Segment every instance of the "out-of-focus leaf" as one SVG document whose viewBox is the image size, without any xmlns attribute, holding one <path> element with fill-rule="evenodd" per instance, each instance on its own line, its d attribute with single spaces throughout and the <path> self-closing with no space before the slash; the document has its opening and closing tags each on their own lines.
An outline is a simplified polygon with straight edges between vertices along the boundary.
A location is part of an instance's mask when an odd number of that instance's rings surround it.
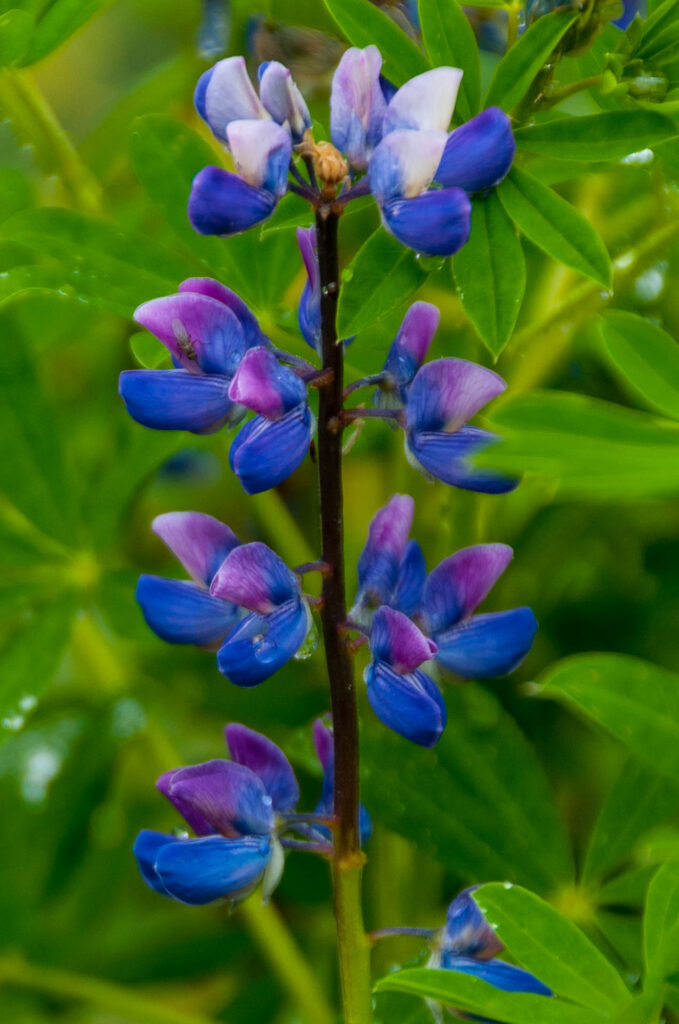
<svg viewBox="0 0 679 1024">
<path fill-rule="evenodd" d="M 604 346 L 613 363 L 628 384 L 654 407 L 669 416 L 679 419 L 679 344 L 663 330 L 643 317 L 622 311 L 609 311 L 602 316 L 600 323 Z"/>
<path fill-rule="evenodd" d="M 526 283 L 525 262 L 521 246 L 513 225 L 494 191 L 485 198 L 472 200 L 472 228 L 469 241 L 454 258 L 453 267 L 456 286 L 463 308 L 486 346 L 495 358 L 500 354 L 511 336 L 520 310 Z"/>
<path fill-rule="evenodd" d="M 607 250 L 596 229 L 578 210 L 551 189 L 524 171 L 514 168 L 497 191 L 506 211 L 524 235 L 558 261 L 598 281 L 606 288 L 611 284 L 612 266 Z"/>
<path fill-rule="evenodd" d="M 146 331 L 141 331 L 133 334 L 130 338 L 130 347 L 133 355 L 141 367 L 153 369 L 158 367 L 164 362 L 169 362 L 169 352 L 155 336 Z"/>
<path fill-rule="evenodd" d="M 0 167 L 0 221 L 4 220 L 13 214 L 32 205 L 34 201 L 34 187 L 27 175 L 18 169 L 10 166 Z"/>
<path fill-rule="evenodd" d="M 451 870 L 474 879 L 505 877 L 531 885 L 541 891 L 549 891 L 568 880 L 572 871 L 568 841 L 550 792 L 532 751 L 513 721 L 490 694 L 479 689 L 457 687 L 447 690 L 448 725 L 434 751 L 407 746 L 384 728 L 367 729 L 363 738 L 363 799 L 368 807 L 380 808 L 380 820 L 387 827 L 411 839 Z"/>
<path fill-rule="evenodd" d="M 52 682 L 69 643 L 71 625 L 77 606 L 75 598 L 64 592 L 60 598 L 37 609 L 24 611 L 20 627 L 14 629 L 0 649 L 0 716 L 12 716 L 21 712 L 21 700 L 40 697 Z"/>
<path fill-rule="evenodd" d="M 539 391 L 508 400 L 492 418 L 492 426 L 505 440 L 478 458 L 477 462 L 515 473 L 534 473 L 558 483 L 562 494 L 610 497 L 672 493 L 679 489 L 679 430 L 673 423 L 590 397 L 567 393 Z"/>
<path fill-rule="evenodd" d="M 645 20 L 642 25 L 640 46 L 635 54 L 650 56 L 655 50 L 655 45 L 664 32 L 675 25 L 679 6 L 678 0 L 664 0 Z"/>
<path fill-rule="evenodd" d="M 589 162 L 600 160 L 616 160 L 645 148 L 649 148 L 679 135 L 679 129 L 670 118 L 654 110 L 631 109 L 616 111 L 606 111 L 592 115 L 554 119 L 550 121 L 518 129 L 515 134 L 517 145 L 528 151 L 565 160 L 579 160 Z"/>
<path fill-rule="evenodd" d="M 644 916 L 644 951 L 647 974 L 660 980 L 665 978 L 679 968 L 679 860 L 671 860 L 659 868 L 649 886 Z"/>
<path fill-rule="evenodd" d="M 389 312 L 407 300 L 425 280 L 429 270 L 412 251 L 402 245 L 380 226 L 368 239 L 355 255 L 348 267 L 343 270 L 338 312 L 338 332 L 342 338 L 350 337 L 386 316 Z"/>
<path fill-rule="evenodd" d="M 597 906 L 624 906 L 641 907 L 644 902 L 648 886 L 657 869 L 657 863 L 634 868 L 615 877 L 601 887 L 596 896 Z"/>
<path fill-rule="evenodd" d="M 28 11 L 14 8 L 0 15 L 0 67 L 14 64 L 23 56 L 30 43 L 34 28 L 34 18 Z"/>
<path fill-rule="evenodd" d="M 434 66 L 454 66 L 464 71 L 457 102 L 457 109 L 465 121 L 478 112 L 480 99 L 480 66 L 479 51 L 471 24 L 456 0 L 418 0 L 419 19 L 425 47 Z"/>
<path fill-rule="evenodd" d="M 431 1024 L 432 1020 L 431 1012 L 425 1001 L 420 997 L 411 997 L 395 992 L 382 991 L 376 995 L 374 1007 L 374 1015 L 376 1024 Z"/>
<path fill-rule="evenodd" d="M 543 695 L 556 697 L 573 706 L 609 731 L 639 757 L 675 780 L 679 780 L 679 676 L 662 668 L 636 658 L 613 654 L 582 654 L 556 662 L 540 679 Z"/>
<path fill-rule="evenodd" d="M 308 201 L 290 191 L 282 198 L 272 216 L 263 223 L 261 230 L 262 237 L 276 231 L 298 227 L 309 227 L 313 224 L 314 218 L 313 210 Z"/>
<path fill-rule="evenodd" d="M 0 304 L 25 292 L 35 291 L 44 292 L 51 292 L 58 291 L 64 285 L 64 274 L 59 268 L 36 265 L 23 265 L 13 267 L 0 275 Z"/>
<path fill-rule="evenodd" d="M 421 996 L 467 1012 L 507 1024 L 604 1024 L 609 1018 L 599 1013 L 542 996 L 520 993 L 505 993 L 477 978 L 456 971 L 416 968 L 390 974 L 380 979 L 376 985 L 377 991 L 398 991 Z"/>
<path fill-rule="evenodd" d="M 563 36 L 576 19 L 577 13 L 567 9 L 552 12 L 536 20 L 505 55 L 499 63 L 491 80 L 484 102 L 485 107 L 497 105 L 509 113 L 523 97 L 538 73 Z"/>
<path fill-rule="evenodd" d="M 55 0 L 49 6 L 38 22 L 30 49 L 23 59 L 22 64 L 26 65 L 34 63 L 53 51 L 72 35 L 91 17 L 104 6 L 105 0 Z"/>
<path fill-rule="evenodd" d="M 609 1013 L 630 1000 L 629 993 L 621 977 L 612 965 L 575 924 L 534 894 L 522 888 L 495 883 L 483 886 L 473 894 L 475 900 L 507 949 L 521 965 L 560 995 L 594 1011 Z"/>
<path fill-rule="evenodd" d="M 348 41 L 353 45 L 361 48 L 373 44 L 377 46 L 383 57 L 383 72 L 388 79 L 398 86 L 402 85 L 405 81 L 429 69 L 430 65 L 421 50 L 396 24 L 389 16 L 367 0 L 323 0 L 333 18 Z"/>
</svg>

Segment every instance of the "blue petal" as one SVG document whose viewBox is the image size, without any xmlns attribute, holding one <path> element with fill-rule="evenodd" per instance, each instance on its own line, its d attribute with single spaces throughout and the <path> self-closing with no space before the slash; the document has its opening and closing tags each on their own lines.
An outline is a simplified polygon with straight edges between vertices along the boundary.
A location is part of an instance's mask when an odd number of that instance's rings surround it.
<svg viewBox="0 0 679 1024">
<path fill-rule="evenodd" d="M 201 234 L 225 236 L 241 232 L 268 218 L 276 206 L 276 197 L 264 189 L 250 185 L 237 175 L 214 166 L 208 166 L 199 172 L 193 181 L 188 207 L 189 220 L 196 231 Z"/>
<path fill-rule="evenodd" d="M 430 475 L 450 485 L 469 490 L 496 494 L 511 491 L 518 485 L 518 480 L 499 471 L 483 468 L 476 468 L 468 460 L 498 440 L 496 435 L 478 428 L 466 426 L 452 433 L 441 431 L 411 431 L 407 438 L 407 446 L 418 464 Z"/>
<path fill-rule="evenodd" d="M 538 626 L 535 615 L 529 607 L 523 607 L 504 612 L 481 614 L 435 636 L 438 647 L 437 661 L 451 671 L 468 678 L 487 678 L 505 675 L 513 671 L 526 656 L 532 645 Z"/>
<path fill-rule="evenodd" d="M 494 930 L 488 923 L 475 902 L 472 895 L 477 886 L 464 889 L 450 904 L 447 913 L 445 925 L 440 934 L 439 942 L 444 953 L 467 957 L 482 957 L 486 961 L 505 948 Z"/>
<path fill-rule="evenodd" d="M 220 672 L 236 685 L 248 687 L 257 685 L 271 676 L 289 660 L 298 651 L 307 634 L 308 622 L 306 605 L 300 600 L 291 600 L 269 614 L 251 613 L 229 633 L 217 654 L 217 664 Z"/>
<path fill-rule="evenodd" d="M 431 747 L 437 743 L 447 721 L 446 707 L 440 692 L 430 677 L 420 670 L 402 676 L 382 662 L 373 662 L 367 668 L 364 677 L 367 685 L 369 702 L 378 718 L 396 733 L 422 746 Z"/>
<path fill-rule="evenodd" d="M 169 895 L 163 884 L 158 877 L 155 866 L 156 860 L 159 852 L 165 845 L 182 841 L 179 837 L 150 830 L 141 830 L 134 844 L 133 852 L 143 879 L 154 891 L 163 895 Z"/>
<path fill-rule="evenodd" d="M 400 565 L 398 581 L 391 605 L 412 619 L 421 607 L 427 572 L 425 558 L 419 543 L 414 539 L 409 542 Z"/>
<path fill-rule="evenodd" d="M 227 839 L 220 836 L 183 840 L 160 847 L 156 858 L 155 869 L 158 878 L 168 895 L 180 902 L 192 905 L 204 905 L 225 897 L 235 897 L 247 894 L 255 885 L 266 869 L 271 853 L 271 837 L 248 837 L 241 839 Z"/>
<path fill-rule="evenodd" d="M 189 581 L 168 579 L 150 575 L 142 575 L 139 579 L 136 590 L 136 598 L 141 607 L 145 619 L 150 628 L 164 641 L 180 644 L 213 645 L 221 641 L 237 620 L 239 612 L 236 606 L 213 597 L 204 589 Z"/>
<path fill-rule="evenodd" d="M 413 198 L 387 200 L 382 209 L 385 224 L 395 237 L 406 246 L 426 254 L 445 257 L 453 255 L 465 244 L 469 236 L 471 224 L 471 205 L 465 192 L 460 189 L 453 188 L 426 192 Z"/>
<path fill-rule="evenodd" d="M 445 187 L 458 187 L 472 193 L 487 189 L 501 182 L 511 168 L 516 147 L 509 117 L 499 107 L 490 107 L 455 130 L 450 135 L 435 177 L 438 182 Z"/>
<path fill-rule="evenodd" d="M 229 460 L 232 469 L 239 479 L 246 493 L 255 494 L 273 488 L 288 478 L 299 466 L 305 458 L 311 440 L 313 424 L 311 412 L 305 402 L 292 410 L 279 420 L 271 422 L 258 415 L 243 427 L 231 445 Z"/>
<path fill-rule="evenodd" d="M 120 373 L 119 392 L 131 417 L 137 422 L 147 427 L 164 430 L 184 430 L 201 434 L 215 432 L 223 426 L 238 421 L 246 413 L 228 398 L 229 378 L 219 375 L 194 374 L 183 370 L 131 370 Z"/>
<path fill-rule="evenodd" d="M 522 969 L 497 959 L 483 961 L 444 953 L 442 959 L 442 968 L 457 971 L 477 977 L 498 989 L 508 992 L 516 992 L 529 993 L 552 997 L 553 992 L 533 975 Z"/>
<path fill-rule="evenodd" d="M 214 68 L 210 68 L 201 74 L 196 85 L 194 93 L 194 105 L 200 117 L 207 122 L 206 101 L 206 95 L 207 89 L 214 72 Z M 224 131 L 222 138 L 225 138 L 225 126 Z"/>
</svg>

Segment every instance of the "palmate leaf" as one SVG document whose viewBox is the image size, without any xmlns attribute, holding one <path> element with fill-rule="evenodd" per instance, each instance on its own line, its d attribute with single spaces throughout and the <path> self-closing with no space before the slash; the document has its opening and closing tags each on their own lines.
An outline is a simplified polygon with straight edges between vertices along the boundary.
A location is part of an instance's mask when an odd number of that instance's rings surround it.
<svg viewBox="0 0 679 1024">
<path fill-rule="evenodd" d="M 0 15 L 0 67 L 12 65 L 22 57 L 29 45 L 33 34 L 35 25 L 33 17 L 28 11 L 17 9 L 11 9 Z"/>
<path fill-rule="evenodd" d="M 457 101 L 456 109 L 464 121 L 478 112 L 480 99 L 480 62 L 478 46 L 470 22 L 456 0 L 418 0 L 418 8 L 421 30 L 427 52 L 434 66 L 450 66 L 461 68 L 464 72 Z"/>
<path fill-rule="evenodd" d="M 519 103 L 547 59 L 578 15 L 570 10 L 559 10 L 548 14 L 535 21 L 499 62 L 489 86 L 484 102 L 485 107 L 496 105 L 509 112 Z"/>
<path fill-rule="evenodd" d="M 645 148 L 654 146 L 679 135 L 679 127 L 668 117 L 654 110 L 631 109 L 618 111 L 606 111 L 593 115 L 574 117 L 560 117 L 549 121 L 518 129 L 515 134 L 517 146 L 534 153 L 563 160 L 577 160 L 586 162 L 616 160 Z"/>
<path fill-rule="evenodd" d="M 657 980 L 663 980 L 679 968 L 679 859 L 669 861 L 660 867 L 649 885 L 644 917 L 644 953 L 647 974 Z"/>
<path fill-rule="evenodd" d="M 375 6 L 368 0 L 324 0 L 325 4 L 336 23 L 346 38 L 352 45 L 362 48 L 372 44 L 376 45 L 381 53 L 384 61 L 382 70 L 386 77 L 399 87 L 408 79 L 428 70 L 430 66 L 425 56 L 417 46 L 396 24 L 388 15 Z"/>
<path fill-rule="evenodd" d="M 651 405 L 668 416 L 679 419 L 679 344 L 663 330 L 648 320 L 638 315 L 615 310 L 604 313 L 600 320 L 600 328 L 605 349 L 613 364 L 628 385 Z"/>
<path fill-rule="evenodd" d="M 30 48 L 21 61 L 23 65 L 32 64 L 46 56 L 62 44 L 104 6 L 107 0 L 54 0 L 49 6 L 38 22 Z"/>
</svg>

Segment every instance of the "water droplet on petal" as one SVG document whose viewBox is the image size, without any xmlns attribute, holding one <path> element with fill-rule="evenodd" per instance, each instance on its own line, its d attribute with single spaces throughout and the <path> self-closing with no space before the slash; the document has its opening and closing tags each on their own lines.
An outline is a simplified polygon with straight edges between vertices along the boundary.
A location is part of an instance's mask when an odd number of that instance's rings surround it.
<svg viewBox="0 0 679 1024">
<path fill-rule="evenodd" d="M 175 826 L 172 830 L 172 835 L 178 838 L 182 839 L 186 839 L 190 838 L 190 834 L 188 830 L 181 826 Z"/>
</svg>

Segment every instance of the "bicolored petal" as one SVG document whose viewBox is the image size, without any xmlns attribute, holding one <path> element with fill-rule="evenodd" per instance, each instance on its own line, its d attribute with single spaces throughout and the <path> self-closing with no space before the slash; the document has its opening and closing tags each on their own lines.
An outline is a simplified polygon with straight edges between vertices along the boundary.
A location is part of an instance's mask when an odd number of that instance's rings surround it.
<svg viewBox="0 0 679 1024">
<path fill-rule="evenodd" d="M 199 172 L 193 180 L 188 206 L 188 216 L 193 227 L 199 234 L 226 236 L 242 232 L 265 220 L 272 214 L 277 202 L 276 196 L 267 190 L 249 185 L 240 176 L 214 166 L 208 166 Z"/>
<path fill-rule="evenodd" d="M 203 587 L 187 581 L 170 579 L 149 575 L 143 575 L 139 578 L 135 595 L 148 625 L 161 639 L 172 643 L 211 646 L 219 643 L 238 620 L 239 612 L 235 605 L 212 597 Z"/>
<path fill-rule="evenodd" d="M 243 300 L 233 291 L 215 279 L 209 278 L 191 278 L 182 282 L 179 286 L 179 292 L 192 292 L 208 296 L 222 303 L 232 310 L 241 325 L 247 348 L 258 346 L 268 347 L 271 343 L 261 330 L 257 319 Z"/>
<path fill-rule="evenodd" d="M 480 960 L 488 960 L 504 949 L 503 943 L 499 939 L 496 933 L 488 923 L 475 902 L 472 895 L 476 887 L 471 887 L 461 892 L 449 905 L 445 925 L 439 935 L 439 942 L 443 952 L 465 957 L 473 957 Z"/>
<path fill-rule="evenodd" d="M 288 172 L 292 151 L 292 141 L 289 131 L 274 121 L 248 120 L 238 120 L 230 123 L 227 129 L 228 142 L 238 172 L 247 184 L 253 187 L 263 189 L 279 198 L 287 191 Z"/>
<path fill-rule="evenodd" d="M 376 612 L 373 620 L 370 638 L 370 648 L 373 658 L 388 665 L 398 673 L 404 675 L 412 672 L 424 662 L 435 656 L 437 652 L 437 644 L 424 635 L 406 615 L 388 606 L 382 606 Z"/>
<path fill-rule="evenodd" d="M 210 515 L 194 512 L 170 512 L 155 517 L 152 523 L 152 530 L 159 536 L 175 555 L 196 583 L 209 586 L 213 576 L 226 557 L 240 542 L 231 529 Z"/>
<path fill-rule="evenodd" d="M 366 167 L 371 152 L 381 138 L 383 121 L 386 105 L 380 82 L 382 58 L 376 46 L 370 45 L 364 49 L 350 48 L 343 55 L 333 77 L 330 106 L 331 111 L 330 122 L 331 138 L 334 145 L 344 154 L 351 165 L 362 169 Z"/>
<path fill-rule="evenodd" d="M 298 307 L 298 322 L 301 333 L 308 345 L 320 354 L 321 338 L 320 281 L 317 252 L 315 228 L 297 228 L 297 239 L 307 274 L 307 278 L 300 299 Z"/>
<path fill-rule="evenodd" d="M 382 209 L 383 221 L 388 230 L 402 243 L 412 249 L 428 255 L 447 257 L 457 252 L 468 240 L 471 227 L 471 205 L 464 190 L 454 188 L 429 191 L 412 199 L 392 199 L 386 202 Z"/>
<path fill-rule="evenodd" d="M 161 846 L 157 853 L 154 866 L 156 877 L 166 893 L 177 901 L 190 905 L 206 905 L 222 898 L 241 899 L 253 890 L 264 873 L 270 860 L 272 839 L 268 836 L 227 839 L 217 835 L 203 838 L 187 839 Z"/>
<path fill-rule="evenodd" d="M 498 107 L 489 107 L 451 133 L 446 144 L 435 178 L 444 187 L 459 187 L 470 193 L 482 191 L 500 183 L 511 168 L 516 148 L 510 120 L 507 114 Z"/>
<path fill-rule="evenodd" d="M 214 374 L 232 374 L 245 351 L 245 342 L 241 326 L 234 312 L 223 303 L 206 295 L 184 291 L 177 294 L 154 299 L 144 303 L 135 310 L 134 319 L 158 338 L 168 349 L 174 358 L 184 369 L 194 373 L 201 371 Z"/>
<path fill-rule="evenodd" d="M 435 633 L 438 650 L 436 660 L 447 669 L 466 678 L 491 678 L 509 674 L 522 662 L 531 648 L 538 626 L 535 615 L 529 607 L 523 607 L 509 611 L 477 615 L 447 630 Z"/>
<path fill-rule="evenodd" d="M 440 563 L 431 573 L 426 582 L 424 593 L 424 612 L 428 630 L 433 634 L 446 629 L 469 617 L 483 601 L 497 580 L 507 567 L 513 556 L 512 548 L 503 544 L 476 545 L 462 549 Z"/>
<path fill-rule="evenodd" d="M 269 115 L 260 101 L 248 75 L 245 59 L 241 56 L 233 56 L 220 61 L 200 77 L 194 95 L 194 102 L 197 112 L 208 124 L 215 135 L 226 142 L 227 128 L 231 121 L 246 119 L 268 119 Z"/>
<path fill-rule="evenodd" d="M 410 384 L 423 363 L 440 321 L 440 310 L 431 303 L 418 301 L 409 308 L 388 353 L 384 366 L 384 371 L 400 390 Z"/>
<path fill-rule="evenodd" d="M 427 572 L 425 558 L 419 543 L 413 539 L 408 544 L 400 564 L 397 585 L 390 605 L 411 618 L 415 616 L 420 610 L 422 603 Z"/>
<path fill-rule="evenodd" d="M 326 772 L 332 767 L 334 754 L 334 742 L 332 730 L 319 718 L 314 721 L 312 729 L 312 736 L 316 752 L 324 772 Z"/>
<path fill-rule="evenodd" d="M 300 587 L 298 578 L 268 546 L 260 542 L 253 542 L 234 549 L 226 560 L 221 564 L 212 581 L 210 592 L 213 598 L 220 598 L 258 613 L 267 614 L 280 605 L 300 597 Z"/>
<path fill-rule="evenodd" d="M 379 144 L 371 157 L 368 169 L 370 188 L 377 202 L 381 204 L 393 198 L 410 198 L 418 196 L 427 189 L 432 181 L 445 147 L 447 137 L 445 132 L 400 130 L 387 135 Z"/>
<path fill-rule="evenodd" d="M 394 495 L 385 506 L 376 513 L 369 526 L 368 538 L 359 558 L 358 565 L 359 592 L 356 602 L 369 606 L 375 606 L 389 602 L 398 580 L 399 571 L 408 540 L 414 512 L 414 500 L 408 495 Z"/>
<path fill-rule="evenodd" d="M 383 662 L 371 662 L 364 674 L 370 704 L 377 717 L 388 727 L 400 735 L 424 747 L 433 747 L 438 741 L 447 721 L 447 712 L 441 693 L 430 677 L 420 670 L 406 675 L 399 674 Z"/>
<path fill-rule="evenodd" d="M 228 397 L 229 378 L 221 375 L 200 375 L 181 370 L 130 370 L 121 372 L 119 382 L 119 392 L 132 419 L 144 426 L 154 429 L 169 430 L 184 430 L 199 434 L 212 433 L 243 418 L 246 410 L 235 405 Z"/>
<path fill-rule="evenodd" d="M 229 388 L 229 396 L 231 400 L 240 404 L 271 421 L 279 420 L 289 411 L 306 400 L 306 387 L 303 381 L 289 368 L 281 364 L 271 351 L 265 348 L 258 347 L 249 350 L 241 362 Z"/>
<path fill-rule="evenodd" d="M 550 997 L 554 993 L 533 975 L 523 969 L 497 959 L 487 961 L 479 960 L 453 954 L 448 955 L 444 954 L 442 958 L 441 966 L 445 969 L 453 970 L 474 976 L 503 991 L 529 993 Z"/>
<path fill-rule="evenodd" d="M 500 440 L 497 435 L 478 428 L 466 426 L 452 433 L 441 431 L 414 431 L 406 435 L 406 456 L 428 475 L 450 485 L 477 492 L 498 494 L 514 490 L 518 484 L 518 479 L 492 469 L 476 468 L 470 460 Z"/>
<path fill-rule="evenodd" d="M 273 828 L 274 816 L 271 797 L 267 792 L 261 779 L 248 768 L 234 761 L 214 760 L 203 764 L 168 771 L 158 779 L 157 787 L 170 801 L 199 835 L 215 832 L 229 838 L 236 838 L 248 835 L 268 835 Z"/>
<path fill-rule="evenodd" d="M 294 141 L 298 144 L 302 139 L 306 130 L 311 127 L 311 119 L 308 108 L 300 91 L 296 85 L 288 68 L 276 61 L 271 61 L 259 67 L 260 96 L 262 103 L 270 115 L 281 125 L 288 124 Z"/>
<path fill-rule="evenodd" d="M 257 685 L 272 675 L 295 655 L 304 642 L 308 629 L 308 618 L 306 606 L 301 600 L 291 600 L 267 615 L 251 613 L 229 633 L 217 654 L 217 664 L 220 672 L 236 685 L 248 687 Z"/>
<path fill-rule="evenodd" d="M 443 358 L 426 364 L 418 371 L 408 392 L 406 422 L 407 430 L 440 431 L 456 431 L 490 401 L 506 390 L 506 383 L 497 373 L 474 363 L 456 358 Z"/>
<path fill-rule="evenodd" d="M 423 73 L 411 79 L 398 89 L 390 100 L 385 113 L 383 128 L 385 135 L 396 130 L 407 129 L 423 131 L 433 130 L 447 132 L 451 121 L 463 72 L 459 69 L 443 66 Z"/>
<path fill-rule="evenodd" d="M 297 406 L 279 420 L 271 421 L 259 416 L 245 424 L 232 443 L 229 454 L 230 465 L 247 494 L 256 494 L 277 486 L 288 478 L 302 463 L 308 451 L 315 426 L 315 421 L 309 408 L 305 403 Z"/>
<path fill-rule="evenodd" d="M 138 834 L 133 847 L 133 853 L 136 859 L 141 876 L 148 886 L 156 892 L 166 896 L 170 896 L 158 876 L 155 865 L 159 852 L 164 846 L 182 841 L 181 837 L 144 829 Z"/>
<path fill-rule="evenodd" d="M 294 811 L 299 799 L 299 788 L 292 768 L 287 758 L 280 748 L 265 736 L 237 723 L 230 723 L 225 730 L 225 739 L 233 761 L 245 766 L 260 778 L 266 791 L 271 798 L 274 811 L 281 813 Z"/>
</svg>

